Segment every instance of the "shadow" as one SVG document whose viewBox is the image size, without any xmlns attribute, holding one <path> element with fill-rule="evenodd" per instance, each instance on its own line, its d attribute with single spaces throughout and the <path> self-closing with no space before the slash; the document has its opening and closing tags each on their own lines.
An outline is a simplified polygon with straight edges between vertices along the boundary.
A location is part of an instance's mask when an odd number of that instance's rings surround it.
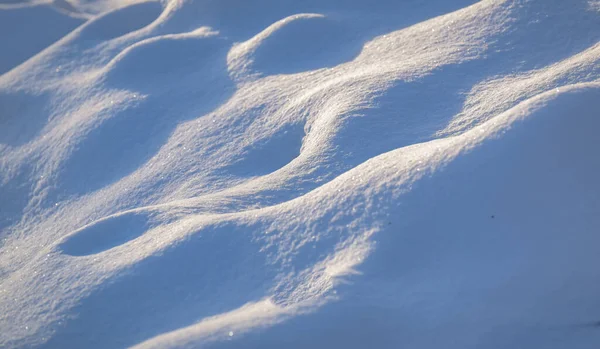
<svg viewBox="0 0 600 349">
<path fill-rule="evenodd" d="M 595 12 L 589 10 L 589 2 L 585 0 L 575 0 L 567 2 L 558 0 L 539 0 L 519 3 L 511 11 L 512 19 L 508 30 L 493 38 L 489 45 L 490 56 L 501 61 L 511 62 L 510 67 L 514 73 L 541 68 L 570 57 L 596 44 L 600 39 L 600 16 Z"/>
<path fill-rule="evenodd" d="M 34 165 L 30 162 L 21 166 L 16 174 L 12 176 L 10 181 L 4 184 L 0 184 L 0 241 L 10 233 L 6 228 L 18 222 L 23 217 L 24 211 L 28 204 L 31 198 L 33 189 L 28 180 L 26 173 L 32 173 Z"/>
<path fill-rule="evenodd" d="M 381 348 L 398 348 L 398 343 L 405 342 L 408 330 L 402 330 L 410 327 L 415 315 L 401 309 L 386 307 L 353 305 L 346 303 L 330 303 L 317 310 L 319 315 L 311 314 L 297 316 L 266 330 L 259 329 L 249 333 L 234 337 L 227 341 L 214 342 L 203 346 L 204 348 L 219 349 L 236 349 L 240 348 L 249 349 L 276 348 L 303 349 L 308 348 L 350 348 L 362 349 L 366 347 Z"/>
<path fill-rule="evenodd" d="M 148 212 L 129 212 L 124 214 L 116 215 L 96 221 L 80 229 L 67 238 L 59 247 L 65 254 L 73 256 L 84 256 L 99 253 L 112 248 L 123 244 L 140 236 L 152 227 Z"/>
<path fill-rule="evenodd" d="M 235 309 L 247 303 L 264 297 L 276 276 L 272 266 L 267 265 L 266 254 L 259 251 L 261 246 L 253 240 L 249 232 L 257 228 L 225 223 L 205 227 L 187 239 L 159 254 L 153 255 L 134 265 L 126 272 L 103 284 L 71 311 L 76 317 L 66 322 L 42 348 L 121 348 L 128 347 L 163 333 L 191 325 L 203 318 Z"/>
<path fill-rule="evenodd" d="M 346 171 L 372 158 L 392 150 L 434 139 L 435 132 L 443 128 L 450 119 L 462 109 L 465 97 L 461 92 L 469 89 L 478 80 L 476 76 L 468 76 L 478 62 L 467 62 L 462 64 L 445 66 L 432 72 L 431 74 L 411 82 L 397 81 L 395 85 L 382 92 L 364 109 L 355 110 L 351 114 L 339 116 L 343 121 L 333 137 L 333 143 L 338 151 L 338 155 L 335 159 L 342 167 L 342 171 Z"/>
<path fill-rule="evenodd" d="M 27 60 L 67 34 L 84 22 L 82 19 L 68 16 L 55 10 L 52 6 L 43 4 L 12 9 L 0 9 L 0 34 L 0 46 L 3 52 L 0 56 L 0 75 L 4 74 Z"/>
<path fill-rule="evenodd" d="M 158 18 L 161 13 L 163 8 L 159 1 L 145 1 L 147 2 L 136 3 L 108 12 L 92 20 L 82 27 L 78 37 L 78 41 L 83 42 L 89 41 L 100 42 L 119 37 L 142 28 L 148 25 Z"/>
<path fill-rule="evenodd" d="M 0 89 L 0 156 L 4 155 L 4 151 L 10 152 L 12 147 L 18 147 L 26 144 L 34 138 L 46 124 L 51 113 L 50 98 L 49 94 L 45 93 L 37 95 L 21 91 L 8 91 Z M 30 174 L 34 172 L 36 167 L 37 154 L 28 155 L 27 161 L 23 161 L 16 166 L 12 165 L 12 169 L 8 171 L 9 167 L 3 168 L 4 164 L 0 164 L 0 171 L 6 171 L 2 173 L 7 177 L 8 181 L 0 185 L 0 240 L 6 232 L 4 229 L 21 219 L 32 195 L 38 178 L 31 179 Z"/>
<path fill-rule="evenodd" d="M 114 89 L 127 89 L 148 97 L 131 106 L 112 115 L 88 133 L 64 165 L 60 178 L 63 195 L 82 194 L 96 190 L 127 176 L 149 160 L 164 144 L 175 128 L 181 123 L 207 114 L 227 100 L 235 92 L 235 87 L 229 79 L 225 59 L 230 43 L 216 37 L 203 38 L 162 38 L 145 42 L 125 51 L 120 58 L 109 65 L 102 85 Z"/>
<path fill-rule="evenodd" d="M 273 32 L 261 42 L 252 58 L 251 69 L 267 75 L 290 74 L 326 68 L 330 68 L 352 60 L 358 56 L 362 49 L 364 42 L 360 40 L 360 30 L 355 29 L 354 24 L 334 19 L 319 17 L 304 18 L 290 19 L 280 28 Z"/>
<path fill-rule="evenodd" d="M 0 0 L 0 4 L 8 4 L 12 5 L 26 3 L 24 4 L 28 4 L 29 3 L 25 0 Z"/>
<path fill-rule="evenodd" d="M 35 138 L 47 123 L 52 112 L 49 93 L 35 94 L 22 91 L 13 91 L 0 89 L 0 144 L 4 144 L 12 147 L 17 147 L 25 144 Z"/>
<path fill-rule="evenodd" d="M 299 155 L 302 144 L 302 140 L 305 134 L 303 124 L 288 124 L 280 130 L 266 138 L 253 143 L 245 148 L 237 161 L 221 170 L 225 173 L 243 177 L 265 175 L 276 171 L 284 167 Z"/>
</svg>

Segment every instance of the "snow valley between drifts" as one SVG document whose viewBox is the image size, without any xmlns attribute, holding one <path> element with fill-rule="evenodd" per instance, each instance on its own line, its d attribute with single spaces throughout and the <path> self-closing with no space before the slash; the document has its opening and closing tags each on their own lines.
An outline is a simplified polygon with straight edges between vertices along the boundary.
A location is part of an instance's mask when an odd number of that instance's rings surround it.
<svg viewBox="0 0 600 349">
<path fill-rule="evenodd" d="M 0 0 L 0 348 L 246 348 L 599 349 L 600 339 L 600 0 L 304 0 Z"/>
</svg>

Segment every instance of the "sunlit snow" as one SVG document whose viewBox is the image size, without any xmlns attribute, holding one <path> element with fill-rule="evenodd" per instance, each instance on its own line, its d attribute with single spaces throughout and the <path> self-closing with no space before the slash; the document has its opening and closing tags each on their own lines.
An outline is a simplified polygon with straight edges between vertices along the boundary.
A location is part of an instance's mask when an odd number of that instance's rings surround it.
<svg viewBox="0 0 600 349">
<path fill-rule="evenodd" d="M 0 348 L 236 348 L 599 349 L 600 345 L 600 4 L 599 0 L 160 0 L 0 0 Z"/>
</svg>

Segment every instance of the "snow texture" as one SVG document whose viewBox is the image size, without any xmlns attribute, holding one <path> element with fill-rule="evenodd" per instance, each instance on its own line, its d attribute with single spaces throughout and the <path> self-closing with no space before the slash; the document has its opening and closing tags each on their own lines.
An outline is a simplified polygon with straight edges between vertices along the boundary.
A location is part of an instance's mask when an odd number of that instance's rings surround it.
<svg viewBox="0 0 600 349">
<path fill-rule="evenodd" d="M 596 0 L 379 0 L 163 0 L 0 0 L 0 348 L 399 348 L 500 349 L 509 348 L 600 349 L 600 136 L 600 2 Z"/>
</svg>

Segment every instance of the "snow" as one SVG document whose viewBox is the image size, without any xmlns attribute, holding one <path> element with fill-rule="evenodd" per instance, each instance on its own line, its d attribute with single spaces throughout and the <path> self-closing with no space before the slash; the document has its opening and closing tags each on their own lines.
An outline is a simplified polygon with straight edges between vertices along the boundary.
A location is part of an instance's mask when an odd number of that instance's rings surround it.
<svg viewBox="0 0 600 349">
<path fill-rule="evenodd" d="M 116 0 L 0 1 L 0 347 L 5 348 L 404 348 L 536 348 L 597 349 L 600 345 L 600 199 L 598 143 L 600 86 L 600 6 L 597 0 L 443 0 L 421 1 L 264 0 L 242 1 L 181 0 L 149 1 Z"/>
</svg>

